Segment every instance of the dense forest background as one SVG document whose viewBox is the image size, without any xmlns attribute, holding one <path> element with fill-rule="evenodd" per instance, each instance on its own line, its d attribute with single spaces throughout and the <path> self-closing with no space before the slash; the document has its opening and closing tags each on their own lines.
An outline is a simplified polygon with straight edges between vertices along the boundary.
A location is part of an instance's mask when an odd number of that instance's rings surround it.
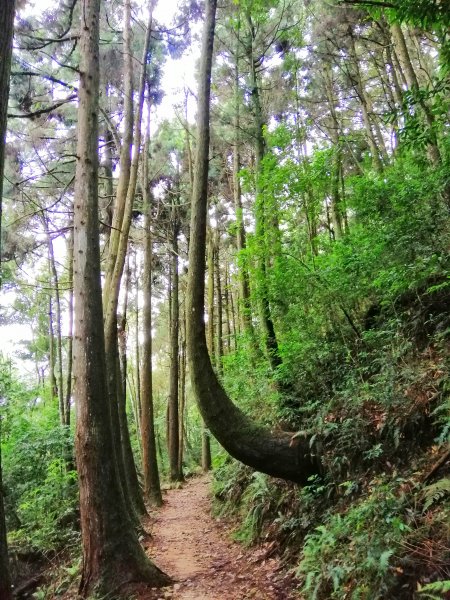
<svg viewBox="0 0 450 600">
<path fill-rule="evenodd" d="M 91 510 L 114 515 L 103 528 L 131 527 L 129 538 L 117 537 L 139 566 L 134 572 L 167 583 L 154 566 L 142 566 L 136 533 L 147 503 L 161 505 L 161 480 L 176 485 L 191 474 L 213 468 L 216 512 L 236 519 L 236 537 L 245 544 L 264 544 L 297 574 L 302 599 L 446 598 L 450 590 L 449 311 L 449 124 L 450 59 L 449 14 L 443 1 L 240 0 L 219 5 L 215 19 L 210 4 L 180 3 L 170 27 L 153 17 L 154 2 L 104 1 L 100 11 L 98 135 L 85 135 L 99 159 L 97 194 L 103 313 L 96 321 L 105 351 L 105 395 L 98 407 L 75 408 L 74 371 L 87 338 L 73 312 L 97 294 L 94 287 L 74 287 L 81 251 L 73 234 L 90 219 L 76 214 L 83 183 L 78 170 L 83 102 L 79 80 L 90 67 L 79 12 L 95 10 L 95 0 L 66 0 L 39 11 L 17 1 L 9 96 L 1 229 L 2 296 L 0 330 L 18 332 L 14 349 L 0 356 L 1 472 L 11 580 L 27 580 L 26 569 L 56 555 L 65 572 L 39 589 L 42 598 L 59 597 L 81 575 L 82 595 L 111 592 L 104 580 L 112 577 L 87 541 L 84 517 Z M 207 221 L 204 284 L 206 343 L 219 387 L 208 407 L 201 397 L 201 382 L 191 386 L 187 347 L 192 316 L 189 275 L 198 238 L 191 209 L 204 164 L 207 168 Z M 198 69 L 200 92 L 186 88 L 171 115 L 161 115 L 163 71 L 192 51 L 198 52 L 201 21 L 215 25 L 211 80 L 201 65 Z M 110 454 L 94 463 L 73 448 L 76 419 L 85 426 L 85 444 L 107 423 Z M 105 495 L 101 505 L 80 510 L 79 487 L 95 471 Z M 202 81 L 211 84 L 209 145 L 202 156 Z M 213 400 L 223 396 L 235 402 L 222 414 Z M 118 483 L 112 494 L 107 473 Z M 106 537 L 102 547 L 116 551 Z"/>
</svg>

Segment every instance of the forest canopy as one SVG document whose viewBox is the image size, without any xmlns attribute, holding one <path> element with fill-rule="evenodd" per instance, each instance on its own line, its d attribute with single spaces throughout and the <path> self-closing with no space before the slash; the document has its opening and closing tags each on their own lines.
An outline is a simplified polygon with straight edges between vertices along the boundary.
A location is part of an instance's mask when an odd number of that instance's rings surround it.
<svg viewBox="0 0 450 600">
<path fill-rule="evenodd" d="M 142 518 L 163 504 L 163 487 L 181 485 L 189 475 L 212 469 L 216 511 L 238 521 L 236 536 L 245 544 L 268 543 L 295 574 L 299 599 L 445 598 L 450 587 L 449 313 L 449 147 L 450 49 L 448 8 L 439 0 L 251 0 L 179 2 L 172 14 L 155 0 L 49 0 L 42 9 L 26 2 L 6 0 L 0 19 L 0 121 L 1 277 L 0 336 L 13 339 L 0 354 L 0 600 L 29 585 L 36 598 L 123 596 L 131 581 L 158 587 L 174 583 L 144 554 Z"/>
</svg>

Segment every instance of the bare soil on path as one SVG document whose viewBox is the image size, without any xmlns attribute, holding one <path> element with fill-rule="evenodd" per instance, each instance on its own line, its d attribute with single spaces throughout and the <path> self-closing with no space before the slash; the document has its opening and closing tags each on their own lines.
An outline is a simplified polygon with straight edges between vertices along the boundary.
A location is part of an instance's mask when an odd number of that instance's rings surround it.
<svg viewBox="0 0 450 600">
<path fill-rule="evenodd" d="M 240 544 L 231 540 L 231 530 L 222 520 L 212 518 L 211 506 L 210 477 L 204 476 L 191 479 L 181 488 L 169 490 L 166 494 L 164 506 L 151 515 L 151 537 L 146 544 L 149 557 L 164 571 L 174 579 L 174 585 L 160 590 L 152 589 L 138 591 L 138 600 L 161 599 L 188 600 L 287 600 L 299 597 L 293 593 L 291 580 L 282 577 L 278 561 L 273 558 L 264 558 L 264 552 L 245 548 Z"/>
</svg>

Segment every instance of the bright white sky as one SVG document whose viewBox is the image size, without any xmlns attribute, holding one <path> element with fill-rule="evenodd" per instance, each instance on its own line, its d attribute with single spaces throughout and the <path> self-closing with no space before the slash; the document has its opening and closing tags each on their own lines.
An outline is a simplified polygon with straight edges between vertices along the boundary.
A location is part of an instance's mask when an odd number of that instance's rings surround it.
<svg viewBox="0 0 450 600">
<path fill-rule="evenodd" d="M 164 73 L 162 79 L 162 87 L 164 91 L 163 100 L 156 110 L 155 121 L 160 122 L 165 119 L 172 119 L 175 115 L 175 107 L 184 104 L 184 89 L 187 88 L 195 92 L 197 87 L 195 79 L 195 66 L 199 52 L 199 45 L 193 45 L 182 58 L 175 60 L 168 57 L 164 67 Z M 0 338 L 0 352 L 5 356 L 13 356 L 14 350 L 23 349 L 17 344 L 22 340 L 32 340 L 32 332 L 28 326 L 15 324 L 1 327 Z M 163 26 L 170 28 L 173 24 L 173 18 L 177 11 L 178 0 L 159 0 L 154 10 L 155 19 Z M 38 14 L 47 9 L 59 5 L 59 0 L 26 0 L 21 5 L 20 14 L 24 16 L 34 14 Z M 191 94 L 188 101 L 188 120 L 193 121 L 196 109 L 196 102 Z M 11 306 L 15 295 L 2 293 L 2 306 Z M 20 360 L 20 368 L 31 373 L 34 371 L 34 366 Z M 55 252 L 58 253 L 58 240 L 55 240 Z M 63 239 L 60 244 L 64 244 Z M 64 252 L 63 247 L 60 252 Z"/>
</svg>

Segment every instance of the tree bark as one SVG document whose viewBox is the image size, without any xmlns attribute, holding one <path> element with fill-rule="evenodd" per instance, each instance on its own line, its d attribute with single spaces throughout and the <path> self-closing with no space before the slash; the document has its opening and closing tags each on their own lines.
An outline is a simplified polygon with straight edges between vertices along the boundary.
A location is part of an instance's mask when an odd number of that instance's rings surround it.
<svg viewBox="0 0 450 600">
<path fill-rule="evenodd" d="M 73 355 L 73 313 L 74 309 L 73 302 L 73 229 L 72 227 L 68 243 L 68 281 L 70 286 L 68 304 L 68 317 L 69 321 L 68 326 L 67 366 L 66 379 L 65 412 L 66 419 L 65 424 L 66 426 L 70 426 L 70 417 L 72 390 L 72 377 Z"/>
<path fill-rule="evenodd" d="M 214 274 L 215 264 L 214 255 L 215 251 L 213 235 L 213 231 L 211 227 L 208 227 L 207 242 L 207 275 L 208 279 L 207 292 L 207 306 L 208 324 L 207 328 L 208 342 L 208 349 L 211 357 L 216 357 L 215 348 L 215 330 L 214 326 L 215 320 L 215 306 L 214 302 L 215 292 L 215 279 Z"/>
<path fill-rule="evenodd" d="M 240 299 L 240 315 L 243 332 L 250 332 L 252 339 L 254 334 L 251 318 L 251 311 L 250 288 L 248 270 L 244 254 L 246 247 L 246 234 L 243 216 L 242 196 L 239 172 L 241 168 L 240 147 L 240 117 L 239 78 L 238 52 L 236 52 L 236 59 L 234 77 L 234 108 L 235 112 L 234 119 L 234 126 L 235 136 L 233 150 L 233 194 L 237 226 L 236 237 L 238 256 L 239 270 L 238 275 Z"/>
<path fill-rule="evenodd" d="M 152 506 L 162 506 L 162 499 L 158 467 L 155 431 L 152 380 L 152 276 L 153 250 L 152 227 L 152 207 L 150 190 L 148 157 L 150 136 L 150 105 L 148 105 L 148 115 L 146 139 L 144 149 L 143 174 L 143 187 L 145 218 L 144 267 L 142 291 L 144 299 L 143 313 L 142 317 L 143 323 L 143 333 L 141 383 L 140 391 L 141 405 L 141 429 L 143 464 L 144 490 L 144 497 Z"/>
<path fill-rule="evenodd" d="M 253 45 L 255 37 L 255 29 L 249 11 L 246 16 L 249 30 L 249 39 L 246 49 L 250 70 L 250 87 L 254 118 L 255 160 L 255 232 L 261 249 L 257 258 L 259 311 L 264 344 L 269 362 L 273 370 L 277 369 L 282 363 L 270 306 L 267 281 L 267 258 L 266 237 L 268 225 L 266 202 L 261 185 L 261 178 L 262 162 L 266 152 L 266 145 L 264 135 L 264 123 L 261 104 L 260 91 L 256 67 L 258 59 L 255 57 Z"/>
<path fill-rule="evenodd" d="M 172 245 L 171 268 L 172 273 L 171 314 L 170 342 L 171 356 L 169 382 L 168 429 L 169 436 L 168 443 L 170 470 L 170 477 L 171 481 L 179 481 L 183 478 L 182 473 L 179 468 L 179 357 L 179 285 L 178 262 L 178 244 L 179 226 L 176 206 L 172 211 Z"/>
<path fill-rule="evenodd" d="M 216 282 L 216 301 L 217 315 L 216 324 L 217 328 L 216 345 L 216 365 L 218 373 L 221 375 L 223 374 L 223 365 L 222 361 L 224 352 L 223 337 L 223 312 L 222 287 L 219 259 L 220 235 L 219 230 L 216 230 L 215 234 L 214 247 L 215 245 L 214 258 L 215 264 L 214 271 Z"/>
<path fill-rule="evenodd" d="M 74 395 L 77 409 L 76 450 L 80 495 L 80 513 L 83 554 L 83 566 L 80 593 L 84 598 L 95 593 L 101 595 L 115 595 L 123 584 L 132 581 L 150 582 L 152 586 L 166 585 L 170 579 L 149 561 L 140 545 L 126 509 L 115 462 L 107 389 L 100 269 L 100 258 L 98 220 L 98 108 L 99 86 L 99 28 L 100 0 L 83 0 L 81 4 L 80 53 L 80 73 L 78 118 L 74 212 L 74 287 L 75 309 L 74 364 Z"/>
<path fill-rule="evenodd" d="M 197 149 L 191 210 L 191 216 L 188 289 L 187 298 L 187 346 L 192 385 L 204 420 L 211 432 L 228 452 L 237 459 L 254 468 L 270 475 L 305 484 L 309 476 L 320 471 L 320 461 L 312 453 L 308 439 L 299 437 L 296 444 L 292 443 L 292 436 L 286 433 L 273 433 L 257 424 L 232 403 L 215 375 L 207 349 L 204 318 L 205 264 L 207 208 L 210 98 L 210 82 L 215 23 L 216 0 L 208 0 L 206 4 L 199 86 L 197 120 L 198 124 Z"/>
<path fill-rule="evenodd" d="M 52 292 L 50 298 L 50 304 L 52 304 L 53 292 L 55 303 L 55 327 L 53 330 L 53 315 L 51 310 L 51 321 L 50 326 L 51 336 L 50 340 L 53 360 L 51 361 L 52 377 L 57 384 L 55 387 L 56 394 L 58 398 L 60 421 L 63 426 L 66 422 L 65 406 L 63 380 L 62 347 L 62 338 L 61 327 L 62 323 L 61 314 L 61 301 L 59 287 L 59 279 L 56 266 L 53 244 L 50 233 L 48 219 L 44 213 L 42 219 L 47 238 L 49 266 L 50 270 Z M 54 342 L 56 336 L 56 347 L 57 361 L 55 360 L 54 349 Z M 58 376 L 57 381 L 54 373 L 55 367 L 55 362 L 57 365 L 57 372 Z"/>
</svg>

